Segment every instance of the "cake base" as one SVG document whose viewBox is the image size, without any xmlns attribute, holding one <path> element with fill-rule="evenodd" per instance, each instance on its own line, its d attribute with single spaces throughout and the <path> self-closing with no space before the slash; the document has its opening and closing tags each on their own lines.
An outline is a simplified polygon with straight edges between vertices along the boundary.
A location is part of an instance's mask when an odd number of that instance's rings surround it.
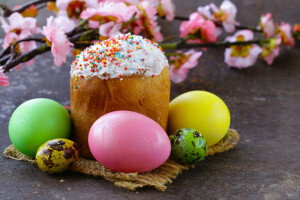
<svg viewBox="0 0 300 200">
<path fill-rule="evenodd" d="M 163 165 L 156 169 L 152 171 L 145 173 L 140 174 L 138 173 L 128 173 L 114 172 L 106 168 L 95 160 L 90 160 L 82 158 L 79 158 L 79 160 L 71 166 L 70 171 L 79 172 L 84 174 L 96 176 L 100 176 L 109 181 L 114 182 L 115 185 L 121 187 L 134 191 L 138 188 L 149 186 L 154 187 L 159 190 L 163 191 L 167 189 L 166 183 L 167 184 L 173 183 L 171 179 L 175 179 L 181 172 L 190 168 L 194 167 L 194 165 L 189 165 L 181 164 L 171 159 L 167 160 Z M 206 156 L 212 155 L 216 153 L 220 153 L 232 149 L 236 145 L 239 140 L 239 134 L 235 130 L 231 129 L 229 131 L 229 137 L 225 141 L 221 141 L 218 143 L 208 148 Z M 26 161 L 32 164 L 36 164 L 35 160 L 21 153 L 12 145 L 11 145 L 5 149 L 3 153 L 4 156 L 15 160 L 21 160 Z"/>
<path fill-rule="evenodd" d="M 97 119 L 103 115 L 110 112 L 120 110 L 125 110 L 137 112 L 149 117 L 158 123 L 166 130 L 168 117 L 170 92 L 170 82 L 169 67 L 165 67 L 159 76 L 151 77 L 146 77 L 142 75 L 133 75 L 122 79 L 118 78 L 103 80 L 96 76 L 91 77 L 87 79 L 81 78 L 77 80 L 72 76 L 70 80 L 70 92 L 71 108 L 72 124 L 73 122 L 72 138 L 79 146 L 80 155 L 87 158 L 93 158 L 88 145 L 88 136 L 90 128 Z"/>
</svg>

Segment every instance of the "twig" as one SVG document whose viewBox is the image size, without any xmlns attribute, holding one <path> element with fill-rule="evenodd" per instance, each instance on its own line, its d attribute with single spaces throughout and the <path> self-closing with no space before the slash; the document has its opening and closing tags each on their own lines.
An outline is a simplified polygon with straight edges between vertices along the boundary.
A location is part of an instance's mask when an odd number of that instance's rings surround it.
<svg viewBox="0 0 300 200">
<path fill-rule="evenodd" d="M 169 41 L 174 39 L 177 37 L 174 35 L 170 35 L 172 36 L 165 37 L 163 41 L 161 43 Z"/>
<path fill-rule="evenodd" d="M 10 46 L 6 47 L 8 48 L 2 50 L 0 54 L 0 58 L 7 54 L 9 54 L 10 50 Z"/>
<path fill-rule="evenodd" d="M 38 38 L 27 38 L 19 40 L 12 44 L 14 45 L 11 45 L 11 54 L 13 55 L 15 51 L 14 50 L 17 45 L 22 42 L 30 41 L 34 41 L 42 43 L 44 43 L 44 41 L 42 39 Z"/>
<path fill-rule="evenodd" d="M 190 19 L 186 17 L 176 16 L 173 18 L 176 20 L 183 21 L 187 21 Z"/>
<path fill-rule="evenodd" d="M 171 52 L 167 52 L 169 53 L 165 53 L 166 58 L 167 57 L 174 56 L 182 55 L 184 53 Z"/>
<path fill-rule="evenodd" d="M 248 26 L 236 25 L 236 27 L 235 25 L 236 29 L 241 30 L 247 29 L 253 31 L 254 32 L 258 32 L 259 33 L 263 31 L 259 28 Z"/>
<path fill-rule="evenodd" d="M 94 43 L 85 42 L 79 43 L 81 42 L 77 42 L 73 43 L 75 48 L 78 49 L 85 48 L 90 46 Z"/>
<path fill-rule="evenodd" d="M 95 29 L 90 29 L 92 30 L 88 30 L 82 33 L 79 33 L 75 35 L 69 39 L 70 42 L 83 41 L 88 41 L 97 39 L 99 35 L 98 36 L 98 31 Z"/>
<path fill-rule="evenodd" d="M 35 7 L 37 7 L 37 10 L 43 9 L 43 8 L 47 7 L 47 3 L 42 4 Z"/>
<path fill-rule="evenodd" d="M 79 29 L 81 28 L 85 25 L 87 24 L 88 20 L 88 19 L 81 21 L 73 30 L 67 33 L 67 36 L 70 37 L 77 33 L 79 32 L 77 31 L 81 32 L 78 30 L 86 30 L 84 29 Z"/>
<path fill-rule="evenodd" d="M 221 48 L 219 47 L 227 48 L 231 46 L 237 45 L 238 46 L 253 44 L 260 44 L 269 42 L 270 39 L 263 39 L 259 40 L 256 40 L 240 42 L 212 42 L 200 44 L 188 44 L 183 41 L 172 43 L 164 43 L 159 45 L 164 49 L 178 49 L 195 48 L 207 48 L 205 47 L 214 48 Z"/>
<path fill-rule="evenodd" d="M 9 9 L 6 5 L 2 4 L 0 4 L 0 9 L 1 7 L 4 11 L 4 17 L 9 17 L 12 13 L 17 12 L 21 12 L 25 10 L 31 6 L 32 5 L 37 5 L 49 2 L 54 2 L 57 0 L 35 0 L 28 2 L 24 4 L 19 8 L 14 10 Z"/>
<path fill-rule="evenodd" d="M 255 27 L 249 26 L 236 25 L 236 27 L 235 25 L 236 29 L 241 30 L 246 29 L 250 30 L 254 32 L 262 32 L 262 30 Z M 188 18 L 179 16 L 175 16 L 174 19 L 176 20 L 183 21 L 187 21 L 190 19 Z M 212 20 L 216 25 L 216 26 L 221 27 L 223 27 L 222 23 Z"/>
<path fill-rule="evenodd" d="M 0 65 L 4 65 L 9 59 L 11 56 L 12 55 L 6 55 L 1 58 L 0 59 Z"/>
<path fill-rule="evenodd" d="M 258 32 L 259 33 L 263 31 L 259 28 L 250 26 L 235 25 L 235 28 L 238 30 L 246 30 L 244 29 L 250 30 L 254 32 Z M 223 24 L 219 22 L 214 21 L 214 24 L 215 22 L 216 26 L 221 27 L 223 28 Z"/>
<path fill-rule="evenodd" d="M 24 39 L 16 41 L 13 45 L 12 45 L 3 50 L 0 54 L 0 65 L 2 65 L 6 63 L 11 56 L 12 55 L 14 55 L 14 50 L 17 45 L 22 42 L 30 41 L 34 41 L 43 43 L 42 39 L 36 38 L 26 38 Z M 10 53 L 11 55 L 8 54 Z"/>
<path fill-rule="evenodd" d="M 4 73 L 6 72 L 10 72 L 8 71 L 13 68 L 19 64 L 30 60 L 36 56 L 44 53 L 48 51 L 52 48 L 47 45 L 43 45 L 43 46 L 37 48 L 27 53 L 22 54 L 15 59 L 9 59 L 7 63 L 3 66 Z M 11 58 L 13 58 L 12 56 Z"/>
<path fill-rule="evenodd" d="M 4 73 L 7 72 L 19 64 L 30 60 L 36 56 L 44 53 L 48 51 L 52 48 L 47 45 L 46 44 L 42 46 L 32 50 L 29 52 L 21 54 L 21 55 L 14 51 L 16 45 L 20 43 L 20 42 L 31 41 L 43 42 L 42 39 L 36 38 L 25 38 L 27 39 L 20 40 L 16 42 L 11 46 L 12 56 L 8 55 L 1 59 L 0 61 L 6 63 L 3 67 Z M 73 37 L 69 38 L 69 41 L 75 43 L 75 48 L 80 48 L 85 47 L 90 45 L 90 43 L 78 43 L 78 41 L 89 41 L 97 39 L 99 36 L 96 30 L 97 29 L 93 29 L 74 35 Z"/>
</svg>

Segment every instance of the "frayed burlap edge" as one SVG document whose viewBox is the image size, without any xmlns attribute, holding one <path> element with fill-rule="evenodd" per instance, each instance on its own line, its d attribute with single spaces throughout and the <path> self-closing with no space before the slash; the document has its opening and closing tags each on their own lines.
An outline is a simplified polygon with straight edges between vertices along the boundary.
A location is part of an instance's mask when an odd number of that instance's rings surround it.
<svg viewBox="0 0 300 200">
<path fill-rule="evenodd" d="M 191 165 L 187 165 L 181 164 L 171 159 L 167 160 L 163 165 L 156 169 L 150 172 L 140 174 L 138 173 L 122 173 L 114 172 L 106 168 L 102 165 L 96 161 L 92 160 L 88 160 L 83 158 L 79 158 L 79 160 L 71 166 L 70 170 L 73 171 L 95 176 L 100 176 L 109 181 L 114 182 L 115 185 L 121 187 L 134 191 L 138 188 L 148 186 L 152 186 L 161 191 L 165 191 L 167 187 L 166 184 L 172 183 L 172 179 L 175 179 L 181 172 L 195 166 Z M 227 151 L 231 149 L 236 145 L 239 140 L 239 134 L 235 130 L 231 129 L 229 131 L 229 137 L 224 141 L 222 141 L 215 145 L 208 148 L 207 155 L 211 155 L 222 152 Z M 15 160 L 21 160 L 26 161 L 32 164 L 36 164 L 35 160 L 21 153 L 12 145 L 11 145 L 5 149 L 3 153 L 4 156 Z"/>
</svg>

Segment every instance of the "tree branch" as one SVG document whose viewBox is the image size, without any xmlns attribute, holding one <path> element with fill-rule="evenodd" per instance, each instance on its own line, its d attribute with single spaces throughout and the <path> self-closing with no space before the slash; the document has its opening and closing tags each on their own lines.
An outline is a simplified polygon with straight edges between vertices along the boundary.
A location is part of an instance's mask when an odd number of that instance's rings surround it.
<svg viewBox="0 0 300 200">
<path fill-rule="evenodd" d="M 14 59 L 9 59 L 7 63 L 3 66 L 4 73 L 6 72 L 10 72 L 8 71 L 13 68 L 19 64 L 30 60 L 36 56 L 44 53 L 48 51 L 52 48 L 47 45 L 43 45 L 43 46 L 37 48 L 29 52 L 22 54 L 21 55 Z M 14 58 L 12 57 L 11 57 L 9 58 Z"/>
<path fill-rule="evenodd" d="M 82 33 L 79 33 L 75 35 L 69 39 L 70 42 L 83 41 L 89 41 L 98 39 L 99 35 L 97 29 L 90 29 L 92 30 L 88 30 Z"/>
<path fill-rule="evenodd" d="M 262 30 L 255 27 L 249 26 L 236 25 L 235 27 L 237 30 L 241 30 L 246 29 L 250 30 L 254 32 L 262 32 Z M 188 18 L 179 16 L 175 16 L 174 19 L 176 20 L 183 21 L 187 21 L 190 19 Z M 216 26 L 221 27 L 223 27 L 222 23 L 220 23 L 216 21 L 212 20 L 216 25 Z"/>
<path fill-rule="evenodd" d="M 190 19 L 186 17 L 176 16 L 173 18 L 176 20 L 183 21 L 187 21 Z M 164 18 L 165 18 L 165 17 L 164 16 Z"/>
<path fill-rule="evenodd" d="M 81 21 L 73 30 L 67 33 L 67 36 L 70 37 L 74 35 L 79 32 L 83 32 L 81 31 L 86 30 L 82 28 L 83 26 L 87 24 L 88 20 L 88 19 L 85 20 Z"/>
<path fill-rule="evenodd" d="M 0 58 L 7 54 L 9 54 L 10 50 L 10 46 L 6 47 L 8 48 L 2 50 L 0 54 Z"/>
<path fill-rule="evenodd" d="M 188 44 L 182 40 L 180 42 L 170 43 L 164 43 L 159 45 L 164 49 L 178 49 L 195 48 L 208 48 L 206 47 L 213 48 L 218 48 L 222 47 L 223 48 L 227 48 L 235 45 L 240 46 L 252 44 L 259 44 L 268 43 L 270 39 L 263 39 L 259 40 L 255 40 L 240 42 L 214 42 L 198 44 Z"/>
<path fill-rule="evenodd" d="M 74 44 L 74 48 L 79 49 L 88 47 L 92 45 L 94 43 L 85 42 L 79 43 L 81 42 L 74 42 L 76 43 L 72 43 Z"/>
<path fill-rule="evenodd" d="M 255 32 L 261 33 L 262 31 L 260 28 L 249 26 L 236 25 L 235 28 L 239 30 L 242 30 L 247 29 L 252 31 Z"/>
<path fill-rule="evenodd" d="M 0 4 L 0 8 L 2 8 L 4 12 L 4 17 L 9 17 L 12 13 L 17 12 L 21 12 L 25 10 L 31 6 L 32 5 L 37 5 L 49 2 L 54 2 L 57 0 L 35 0 L 28 2 L 24 4 L 19 8 L 14 10 L 9 9 L 6 5 L 2 4 Z"/>
<path fill-rule="evenodd" d="M 10 51 L 12 55 L 13 55 L 15 51 L 14 50 L 17 45 L 22 42 L 32 41 L 41 42 L 39 43 L 43 43 L 45 42 L 41 39 L 37 38 L 27 38 L 19 40 L 12 44 L 14 45 L 11 45 L 11 51 Z"/>
<path fill-rule="evenodd" d="M 21 42 L 30 41 L 35 41 L 43 43 L 45 42 L 41 39 L 37 38 L 25 38 L 25 39 L 17 41 L 11 46 L 11 55 L 7 55 L 2 58 L 1 57 L 0 64 L 3 65 L 4 63 L 3 69 L 3 73 L 8 72 L 13 68 L 19 64 L 30 60 L 36 56 L 44 53 L 51 50 L 51 49 L 52 48 L 45 44 L 42 46 L 32 50 L 31 51 L 26 53 L 20 54 L 19 53 L 14 51 L 15 47 Z M 86 47 L 91 45 L 91 43 L 79 43 L 79 41 L 91 41 L 96 39 L 99 37 L 98 33 L 96 29 L 91 29 L 93 30 L 88 30 L 82 33 L 77 34 L 70 38 L 69 39 L 70 42 L 74 43 L 74 48 L 79 48 Z"/>
<path fill-rule="evenodd" d="M 0 56 L 0 65 L 1 65 L 5 64 L 3 63 L 5 59 L 3 58 L 6 58 L 8 54 L 9 57 L 10 55 L 9 56 L 10 52 L 12 54 L 15 48 L 19 43 L 27 41 L 34 41 L 43 43 L 43 40 L 38 38 L 27 38 L 17 41 L 12 45 L 1 51 Z"/>
<path fill-rule="evenodd" d="M 0 59 L 0 65 L 4 65 L 9 59 L 11 56 L 12 55 L 6 55 L 1 58 Z"/>
</svg>

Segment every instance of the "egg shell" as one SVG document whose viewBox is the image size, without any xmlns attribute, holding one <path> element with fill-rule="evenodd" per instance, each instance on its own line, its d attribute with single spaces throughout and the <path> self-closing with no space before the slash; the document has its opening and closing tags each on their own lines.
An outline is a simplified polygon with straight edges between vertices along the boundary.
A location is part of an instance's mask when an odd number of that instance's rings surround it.
<svg viewBox="0 0 300 200">
<path fill-rule="evenodd" d="M 59 138 L 61 139 L 56 139 L 48 141 L 45 143 L 38 149 L 36 157 L 38 167 L 43 171 L 50 174 L 63 172 L 69 168 L 69 166 L 77 161 L 79 156 L 78 145 L 74 142 L 70 140 Z"/>
<path fill-rule="evenodd" d="M 207 141 L 207 145 L 211 146 L 219 142 L 226 134 L 229 128 L 230 124 L 230 114 L 228 109 L 225 103 L 217 96 L 209 92 L 203 91 L 192 91 L 183 94 L 177 97 L 170 102 L 169 108 L 168 129 L 168 133 L 170 134 L 174 132 L 178 129 L 185 128 L 190 128 L 194 129 L 203 134 Z"/>
<path fill-rule="evenodd" d="M 184 128 L 182 129 L 176 130 L 174 133 L 169 136 L 171 143 L 171 153 L 175 160 L 182 163 L 187 164 L 194 164 L 199 162 L 203 160 L 206 155 L 207 149 L 207 144 L 206 140 L 202 135 L 202 134 L 193 129 Z"/>
<path fill-rule="evenodd" d="M 69 115 L 65 108 L 60 104 L 54 100 L 43 98 L 37 98 L 25 102 L 18 107 L 13 113 L 9 122 L 9 134 L 11 141 L 16 148 L 21 152 L 26 155 L 31 157 L 35 157 L 37 151 L 40 146 L 47 141 L 52 139 L 59 138 L 68 138 L 71 133 L 71 120 Z"/>
<path fill-rule="evenodd" d="M 171 145 L 168 136 L 161 126 L 153 120 L 139 113 L 128 111 L 115 111 L 102 116 L 93 124 L 90 130 L 88 140 L 90 149 L 96 160 L 107 168 L 119 172 L 138 172 L 140 173 L 150 171 L 162 165 L 169 157 L 171 149 Z"/>
</svg>

